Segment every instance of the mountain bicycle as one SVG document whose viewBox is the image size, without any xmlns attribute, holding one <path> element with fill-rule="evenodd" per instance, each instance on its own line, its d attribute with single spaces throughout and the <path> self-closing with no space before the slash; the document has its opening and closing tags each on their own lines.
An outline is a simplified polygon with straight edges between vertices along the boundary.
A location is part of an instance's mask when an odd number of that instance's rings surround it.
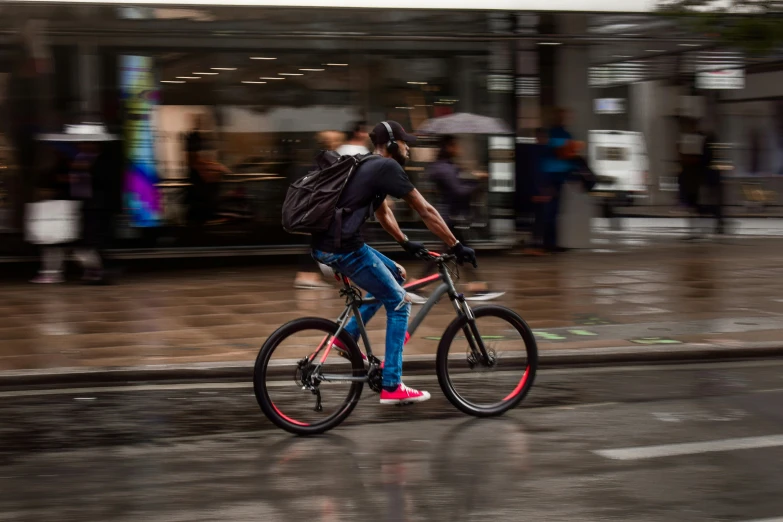
<svg viewBox="0 0 783 522">
<path fill-rule="evenodd" d="M 383 364 L 373 353 L 368 333 L 359 312 L 360 305 L 377 302 L 372 298 L 368 299 L 342 274 L 334 275 L 343 284 L 340 293 L 347 303 L 336 321 L 315 317 L 296 319 L 277 329 L 264 343 L 255 362 L 253 381 L 255 396 L 263 413 L 278 427 L 298 435 L 319 434 L 336 427 L 346 419 L 357 405 L 365 382 L 375 393 L 381 393 Z M 532 331 L 523 319 L 511 309 L 496 305 L 470 306 L 467 298 L 456 290 L 454 280 L 458 276 L 455 256 L 430 253 L 427 258 L 437 264 L 437 273 L 403 286 L 410 294 L 437 281 L 441 281 L 409 324 L 406 342 L 412 337 L 427 315 L 444 296 L 448 296 L 457 315 L 439 338 L 429 337 L 424 340 L 437 340 L 436 371 L 439 384 L 446 398 L 461 412 L 480 417 L 501 415 L 521 402 L 532 387 L 538 363 L 537 345 Z M 343 329 L 351 316 L 355 317 L 366 354 L 362 353 L 357 342 Z M 293 383 L 279 378 L 293 375 Z M 335 340 L 339 340 L 342 347 L 336 348 Z"/>
</svg>

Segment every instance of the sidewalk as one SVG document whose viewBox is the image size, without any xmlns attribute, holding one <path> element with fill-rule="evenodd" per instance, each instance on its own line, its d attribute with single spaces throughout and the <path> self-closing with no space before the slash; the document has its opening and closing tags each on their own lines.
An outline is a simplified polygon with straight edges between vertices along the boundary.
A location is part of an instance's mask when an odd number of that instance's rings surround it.
<svg viewBox="0 0 783 522">
<path fill-rule="evenodd" d="M 624 207 L 617 212 L 622 217 L 650 217 L 654 218 L 677 217 L 683 218 L 690 217 L 692 213 L 678 206 L 672 205 L 634 205 L 636 206 Z M 783 206 L 775 204 L 767 206 L 763 208 L 753 208 L 746 205 L 726 205 L 723 210 L 726 218 L 779 218 L 783 217 Z"/>
<path fill-rule="evenodd" d="M 556 357 L 657 357 L 669 354 L 783 354 L 783 301 L 783 239 L 735 239 L 728 243 L 708 243 L 624 241 L 592 252 L 572 252 L 540 259 L 514 255 L 482 259 L 480 273 L 494 288 L 508 293 L 496 302 L 512 307 L 525 318 L 536 332 L 543 361 Z M 335 290 L 292 290 L 294 268 L 286 266 L 184 271 L 173 273 L 128 275 L 118 286 L 86 287 L 75 284 L 35 286 L 24 283 L 4 283 L 0 289 L 0 383 L 26 376 L 79 380 L 81 372 L 166 369 L 184 377 L 188 371 L 239 368 L 248 372 L 265 337 L 284 322 L 307 315 L 335 317 L 343 305 Z M 432 361 L 440 335 L 454 314 L 445 301 L 432 311 L 405 350 L 410 361 Z M 371 342 L 382 352 L 384 320 L 381 316 L 370 324 Z M 406 264 L 412 275 L 421 269 L 417 261 Z"/>
</svg>

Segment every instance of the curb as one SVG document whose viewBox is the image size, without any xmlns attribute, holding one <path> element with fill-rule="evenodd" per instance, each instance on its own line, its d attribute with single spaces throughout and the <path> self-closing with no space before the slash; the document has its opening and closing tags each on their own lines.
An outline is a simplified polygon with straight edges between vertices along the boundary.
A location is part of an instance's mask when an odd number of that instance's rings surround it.
<svg viewBox="0 0 783 522">
<path fill-rule="evenodd" d="M 253 363 L 204 363 L 184 365 L 155 365 L 109 368 L 61 368 L 57 369 L 0 371 L 0 388 L 74 385 L 99 386 L 104 384 L 129 383 L 138 383 L 154 381 L 189 381 L 252 380 Z M 706 344 L 686 344 L 674 346 L 650 347 L 632 346 L 609 348 L 571 349 L 540 349 L 539 369 L 604 365 L 608 366 L 636 363 L 662 364 L 676 362 L 690 362 L 718 360 L 733 360 L 783 357 L 783 343 L 748 343 L 741 346 L 726 346 Z M 404 371 L 412 373 L 435 373 L 435 355 L 413 355 L 405 358 Z M 282 362 L 278 370 L 272 373 L 275 377 L 286 378 L 291 377 L 291 366 Z"/>
</svg>

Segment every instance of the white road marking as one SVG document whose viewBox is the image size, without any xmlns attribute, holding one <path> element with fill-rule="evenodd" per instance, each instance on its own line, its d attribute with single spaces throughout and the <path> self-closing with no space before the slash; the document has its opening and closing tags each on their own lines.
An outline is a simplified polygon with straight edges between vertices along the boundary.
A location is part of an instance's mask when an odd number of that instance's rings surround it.
<svg viewBox="0 0 783 522">
<path fill-rule="evenodd" d="M 618 405 L 618 402 L 610 401 L 612 402 L 606 402 L 588 403 L 572 405 L 562 406 L 552 406 L 553 409 L 570 410 L 598 407 Z M 542 409 L 548 409 L 546 407 Z"/>
<path fill-rule="evenodd" d="M 783 517 L 777 517 L 777 518 L 758 519 L 746 521 L 743 522 L 783 522 Z"/>
<path fill-rule="evenodd" d="M 678 415 L 673 413 L 665 412 L 652 412 L 652 416 L 658 420 L 663 422 L 678 423 L 682 421 L 682 415 Z"/>
<path fill-rule="evenodd" d="M 722 412 L 711 410 L 705 410 L 698 408 L 694 409 L 690 408 L 686 411 L 674 412 L 652 412 L 653 417 L 662 422 L 676 423 L 683 422 L 731 422 L 740 420 L 744 418 L 748 415 L 744 410 L 733 408 L 729 408 Z"/>
<path fill-rule="evenodd" d="M 733 362 L 699 363 L 670 364 L 660 365 L 601 366 L 593 367 L 554 369 L 542 369 L 538 371 L 542 374 L 551 375 L 561 375 L 578 373 L 591 374 L 616 373 L 619 371 L 626 372 L 656 372 L 678 370 L 711 370 L 730 369 L 753 368 L 765 368 L 775 366 L 783 366 L 783 361 L 767 360 L 762 361 L 739 361 Z"/>
<path fill-rule="evenodd" d="M 597 454 L 610 459 L 619 460 L 637 460 L 675 456 L 727 451 L 764 448 L 783 446 L 783 435 L 768 435 L 770 436 L 750 437 L 699 442 L 636 447 L 592 451 Z"/>
</svg>

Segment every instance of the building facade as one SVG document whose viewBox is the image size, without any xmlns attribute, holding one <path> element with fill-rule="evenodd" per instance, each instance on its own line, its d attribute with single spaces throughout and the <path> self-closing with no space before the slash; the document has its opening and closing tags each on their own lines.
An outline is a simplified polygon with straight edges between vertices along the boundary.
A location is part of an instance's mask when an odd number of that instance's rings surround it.
<svg viewBox="0 0 783 522">
<path fill-rule="evenodd" d="M 459 111 L 494 117 L 506 122 L 513 135 L 465 136 L 464 169 L 488 170 L 490 180 L 474 200 L 471 227 L 477 241 L 507 242 L 519 213 L 515 143 L 530 143 L 538 127 L 547 126 L 555 106 L 572 110 L 571 132 L 582 141 L 595 129 L 635 131 L 644 135 L 649 162 L 647 205 L 675 204 L 677 118 L 687 109 L 712 116 L 715 129 L 737 128 L 720 119 L 737 117 L 738 85 L 726 79 L 720 90 L 698 82 L 700 66 L 712 60 L 718 72 L 738 67 L 744 79 L 747 62 L 741 55 L 716 53 L 714 44 L 649 14 L 550 12 L 521 12 L 504 9 L 354 9 L 209 5 L 205 2 L 180 5 L 50 2 L 11 2 L 2 5 L 0 52 L 0 226 L 5 254 L 20 249 L 25 203 L 40 199 L 58 154 L 69 154 L 67 146 L 55 147 L 36 138 L 44 132 L 61 132 L 66 124 L 97 122 L 122 139 L 113 148 L 118 165 L 105 189 L 106 204 L 116 211 L 114 247 L 155 248 L 162 246 L 287 246 L 302 241 L 281 231 L 279 210 L 289 181 L 309 165 L 326 131 L 348 131 L 357 121 L 396 120 L 415 132 L 425 120 Z M 197 126 L 214 160 L 231 170 L 215 188 L 217 211 L 206 225 L 191 226 L 187 137 Z M 759 160 L 746 169 L 775 171 L 778 125 L 764 121 L 760 128 Z M 425 165 L 432 159 L 433 140 L 424 140 L 407 172 L 426 191 Z M 415 217 L 400 207 L 400 219 L 408 231 L 423 228 Z M 754 105 L 750 121 L 760 122 L 766 113 Z M 607 100 L 622 100 L 611 111 L 597 109 Z M 685 99 L 694 98 L 693 109 L 682 106 Z M 368 236 L 381 240 L 371 224 Z M 734 152 L 740 165 L 745 152 Z"/>
</svg>

